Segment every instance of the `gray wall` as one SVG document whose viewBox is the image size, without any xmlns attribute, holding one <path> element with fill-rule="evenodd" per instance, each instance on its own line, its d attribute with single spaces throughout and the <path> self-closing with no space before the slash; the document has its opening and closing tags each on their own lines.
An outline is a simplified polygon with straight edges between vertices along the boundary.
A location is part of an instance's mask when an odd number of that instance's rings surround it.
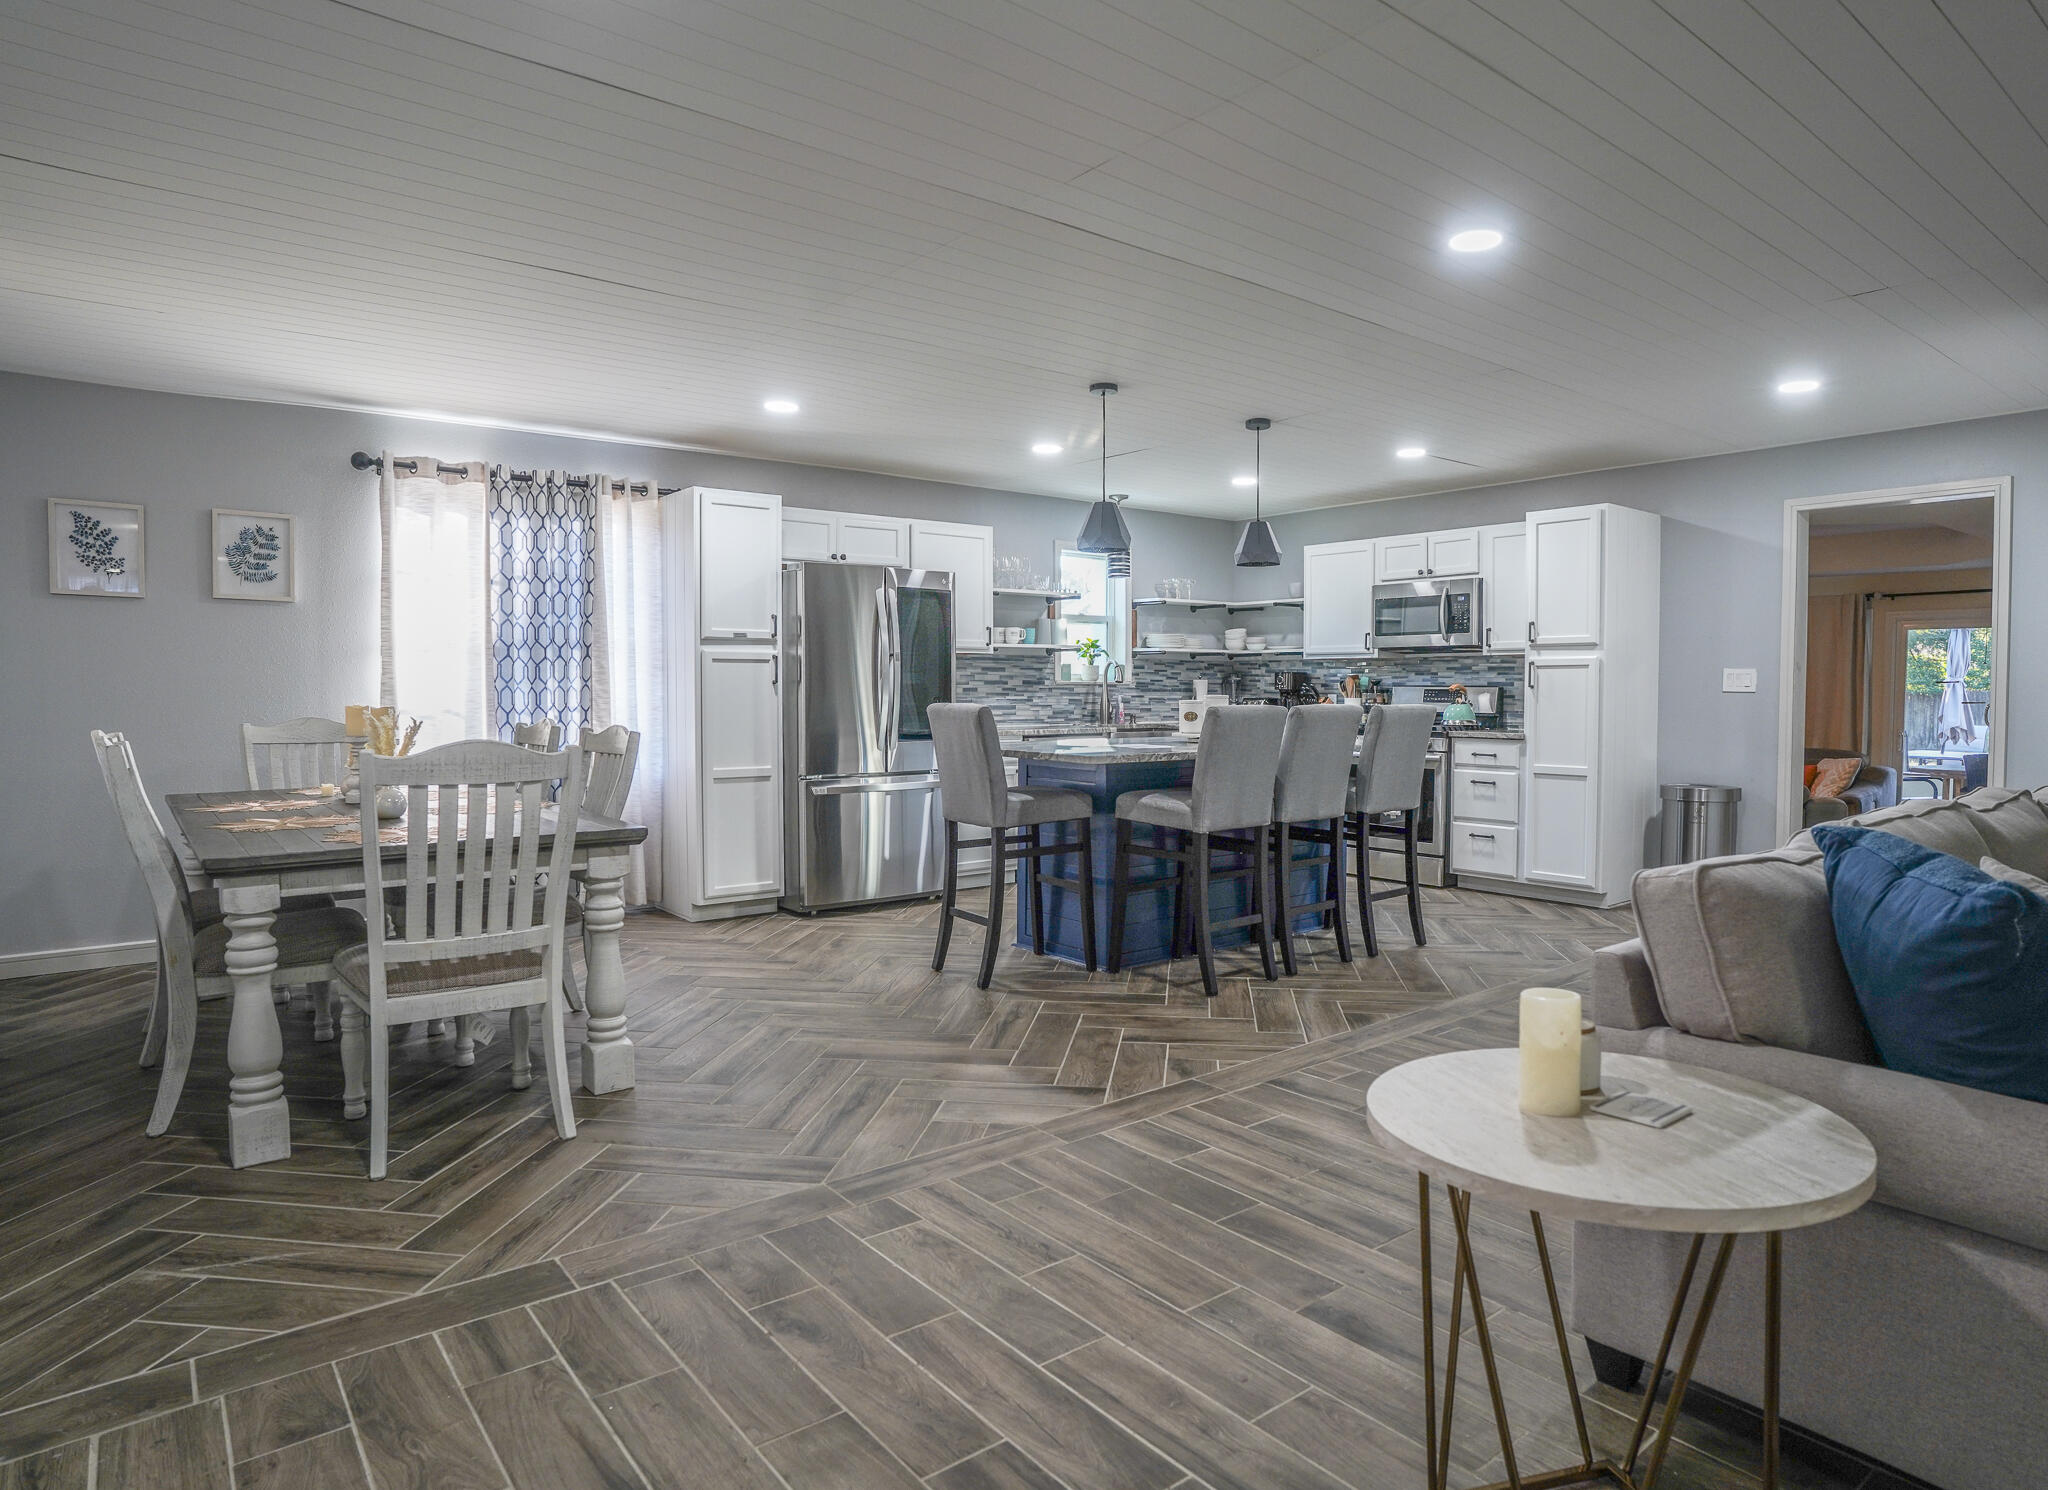
<svg viewBox="0 0 2048 1490">
<path fill-rule="evenodd" d="M 337 714 L 345 702 L 373 698 L 376 684 L 377 479 L 349 468 L 351 450 L 395 451 L 652 479 L 665 486 L 704 484 L 781 493 L 790 504 L 992 524 L 999 552 L 1032 555 L 1051 567 L 1055 540 L 1077 535 L 1087 509 L 1077 502 L 844 471 L 331 410 L 178 396 L 0 373 L 0 516 L 6 523 L 0 603 L 0 738 L 11 767 L 0 868 L 0 955 L 147 938 L 151 925 L 145 894 L 88 750 L 87 731 L 96 727 L 128 732 L 153 792 L 239 787 L 239 722 Z M 147 597 L 125 600 L 50 595 L 46 579 L 45 498 L 139 502 L 147 507 Z M 289 605 L 211 600 L 208 512 L 213 506 L 292 513 L 300 519 L 300 599 Z M 1220 522 L 1133 511 L 1134 578 L 1148 593 L 1154 578 L 1187 573 L 1213 594 L 1230 585 L 1232 529 Z"/>
<path fill-rule="evenodd" d="M 1280 569 L 1260 572 L 1241 593 L 1263 593 L 1300 578 L 1302 544 L 1515 520 L 1530 511 L 1602 501 L 1637 507 L 1663 516 L 1660 780 L 1730 783 L 1742 787 L 1741 847 L 1768 848 L 1774 836 L 1783 503 L 1788 499 L 1996 476 L 2013 477 L 2013 553 L 2007 779 L 2013 786 L 2048 784 L 2048 536 L 2048 411 L 1760 451 L 1323 510 L 1275 520 L 1284 553 Z M 1757 667 L 1760 683 L 1756 695 L 1720 693 L 1723 666 Z"/>
</svg>

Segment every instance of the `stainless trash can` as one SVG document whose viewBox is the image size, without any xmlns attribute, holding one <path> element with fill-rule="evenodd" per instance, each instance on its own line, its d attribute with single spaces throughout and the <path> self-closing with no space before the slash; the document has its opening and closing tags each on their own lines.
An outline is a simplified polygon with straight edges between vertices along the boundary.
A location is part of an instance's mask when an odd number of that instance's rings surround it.
<svg viewBox="0 0 2048 1490">
<path fill-rule="evenodd" d="M 1737 805 L 1742 794 L 1738 787 L 1700 784 L 1666 784 L 1660 787 L 1662 823 L 1661 834 L 1661 863 L 1671 865 L 1736 853 Z"/>
</svg>

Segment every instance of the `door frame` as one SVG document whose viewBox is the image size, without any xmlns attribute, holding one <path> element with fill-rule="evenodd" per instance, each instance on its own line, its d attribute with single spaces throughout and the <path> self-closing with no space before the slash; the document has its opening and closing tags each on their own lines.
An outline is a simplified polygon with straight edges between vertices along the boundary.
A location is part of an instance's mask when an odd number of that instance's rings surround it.
<svg viewBox="0 0 2048 1490">
<path fill-rule="evenodd" d="M 2004 784 L 2009 663 L 2012 478 L 2008 475 L 1785 500 L 1783 517 L 1777 821 L 1777 841 L 1782 844 L 1801 829 L 1803 782 L 1810 514 L 1818 510 L 1981 495 L 1992 498 L 1994 516 L 1991 619 L 1993 641 L 1987 781 L 1992 785 Z"/>
</svg>

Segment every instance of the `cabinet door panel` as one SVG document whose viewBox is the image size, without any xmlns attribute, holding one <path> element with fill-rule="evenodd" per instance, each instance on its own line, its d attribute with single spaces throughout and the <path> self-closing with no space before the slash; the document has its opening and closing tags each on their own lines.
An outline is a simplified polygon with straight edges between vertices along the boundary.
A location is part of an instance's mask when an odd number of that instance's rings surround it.
<svg viewBox="0 0 2048 1490">
<path fill-rule="evenodd" d="M 1303 625 L 1305 655 L 1309 657 L 1359 657 L 1372 655 L 1369 646 L 1375 543 L 1370 539 L 1306 546 L 1304 550 Z"/>
<path fill-rule="evenodd" d="M 994 642 L 993 529 L 984 526 L 914 521 L 910 525 L 911 563 L 914 568 L 948 571 L 953 575 L 954 590 L 955 646 L 958 652 L 989 652 Z"/>
<path fill-rule="evenodd" d="M 1479 529 L 1469 528 L 1431 533 L 1428 542 L 1428 570 L 1432 575 L 1446 576 L 1480 573 Z"/>
<path fill-rule="evenodd" d="M 1416 577 L 1425 573 L 1429 566 L 1430 534 L 1410 534 L 1377 539 L 1377 578 L 1382 582 Z"/>
<path fill-rule="evenodd" d="M 706 639 L 769 639 L 776 633 L 782 546 L 780 497 L 746 492 L 705 490 L 697 494 L 697 582 L 699 635 Z"/>
<path fill-rule="evenodd" d="M 1495 652 L 1520 652 L 1526 649 L 1529 614 L 1529 580 L 1526 555 L 1526 527 L 1520 523 L 1488 526 L 1479 530 L 1480 564 L 1487 650 Z"/>
<path fill-rule="evenodd" d="M 847 514 L 838 517 L 835 542 L 836 552 L 845 562 L 906 567 L 910 561 L 909 521 L 905 520 Z"/>
<path fill-rule="evenodd" d="M 1533 645 L 1547 647 L 1593 647 L 1602 643 L 1602 610 L 1603 514 L 1599 508 L 1578 508 L 1531 514 L 1527 520 L 1527 572 L 1533 623 Z"/>
<path fill-rule="evenodd" d="M 782 559 L 789 561 L 821 562 L 830 559 L 834 551 L 833 532 L 833 513 L 803 509 L 785 508 L 782 515 Z"/>
<path fill-rule="evenodd" d="M 781 885 L 780 715 L 777 692 L 779 664 L 772 650 L 756 647 L 706 647 L 700 649 L 698 730 L 700 893 L 704 901 L 779 893 Z"/>
<path fill-rule="evenodd" d="M 1520 822 L 1520 772 L 1516 768 L 1460 768 L 1455 769 L 1452 799 L 1456 820 L 1515 826 Z"/>
<path fill-rule="evenodd" d="M 1456 873 L 1486 875 L 1502 878 L 1516 878 L 1518 873 L 1519 836 L 1517 830 L 1511 826 L 1457 822 L 1451 826 L 1448 846 L 1451 868 Z"/>
<path fill-rule="evenodd" d="M 1532 658 L 1528 665 L 1526 714 L 1529 756 L 1525 810 L 1524 873 L 1529 880 L 1594 889 L 1598 883 L 1600 662 L 1598 658 Z"/>
</svg>

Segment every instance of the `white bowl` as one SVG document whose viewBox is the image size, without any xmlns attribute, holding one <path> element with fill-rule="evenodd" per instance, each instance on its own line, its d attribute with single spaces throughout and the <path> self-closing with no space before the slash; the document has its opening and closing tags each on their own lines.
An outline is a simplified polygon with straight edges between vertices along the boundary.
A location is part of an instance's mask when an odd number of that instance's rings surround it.
<svg viewBox="0 0 2048 1490">
<path fill-rule="evenodd" d="M 1226 638 L 1224 645 L 1224 650 L 1232 652 L 1241 652 L 1247 650 L 1247 645 L 1244 640 L 1240 638 L 1236 639 Z"/>
</svg>

